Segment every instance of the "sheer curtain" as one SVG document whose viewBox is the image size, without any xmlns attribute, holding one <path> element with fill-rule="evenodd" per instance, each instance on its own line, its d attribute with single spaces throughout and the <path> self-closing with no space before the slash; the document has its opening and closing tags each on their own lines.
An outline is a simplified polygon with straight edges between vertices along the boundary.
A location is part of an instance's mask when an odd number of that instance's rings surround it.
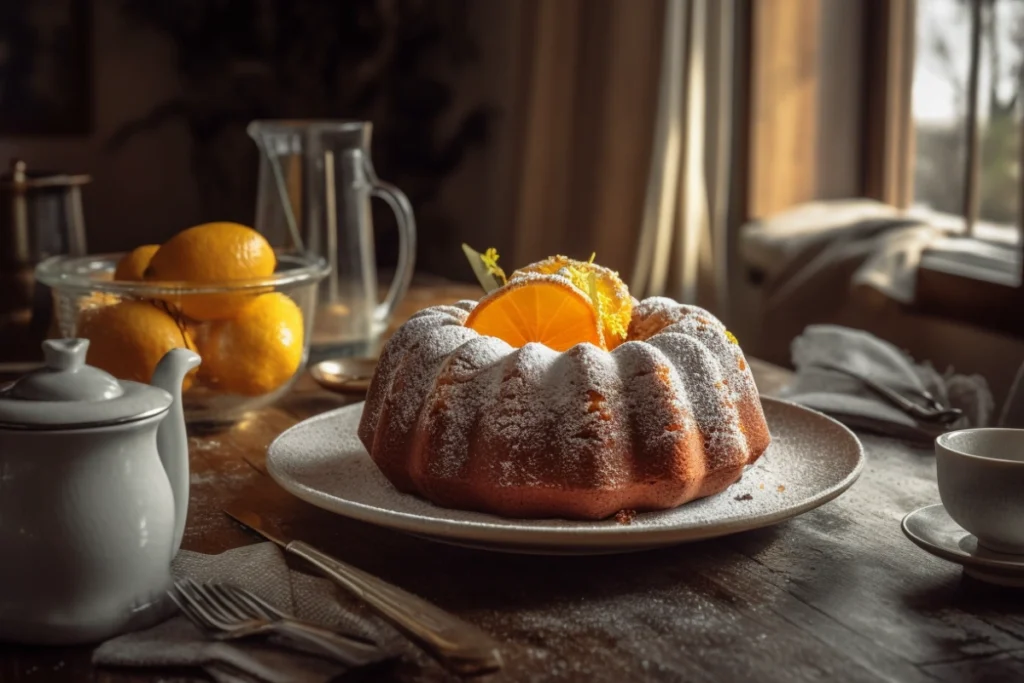
<svg viewBox="0 0 1024 683">
<path fill-rule="evenodd" d="M 596 250 L 599 262 L 621 271 L 636 296 L 664 295 L 722 310 L 726 295 L 727 223 L 733 112 L 733 53 L 736 42 L 735 0 L 536 0 L 527 3 L 523 21 L 524 91 L 512 222 L 515 248 L 512 263 L 521 264 L 555 252 L 584 258 Z"/>
</svg>

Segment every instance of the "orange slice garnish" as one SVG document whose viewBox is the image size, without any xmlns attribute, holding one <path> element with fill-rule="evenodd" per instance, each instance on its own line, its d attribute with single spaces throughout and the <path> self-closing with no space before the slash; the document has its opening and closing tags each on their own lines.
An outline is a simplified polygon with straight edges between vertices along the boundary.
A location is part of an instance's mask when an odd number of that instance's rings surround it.
<svg viewBox="0 0 1024 683">
<path fill-rule="evenodd" d="M 598 315 L 589 297 L 564 277 L 538 274 L 529 277 L 522 277 L 495 291 L 481 300 L 467 318 L 465 325 L 483 335 L 497 337 L 518 348 L 530 342 L 541 343 L 556 351 L 565 351 L 580 343 L 588 342 L 601 348 L 605 348 Z"/>
<path fill-rule="evenodd" d="M 616 272 L 592 262 L 574 260 L 559 255 L 522 268 L 512 274 L 510 282 L 529 273 L 557 274 L 570 280 L 575 287 L 589 295 L 601 321 L 602 333 L 609 349 L 613 349 L 625 340 L 632 314 L 632 300 L 627 286 L 621 280 Z"/>
</svg>

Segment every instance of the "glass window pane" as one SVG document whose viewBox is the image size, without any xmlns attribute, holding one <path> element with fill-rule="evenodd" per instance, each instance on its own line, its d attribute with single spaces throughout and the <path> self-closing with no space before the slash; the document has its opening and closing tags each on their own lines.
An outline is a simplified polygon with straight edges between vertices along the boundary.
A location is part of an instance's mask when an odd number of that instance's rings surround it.
<svg viewBox="0 0 1024 683">
<path fill-rule="evenodd" d="M 1019 0 L 984 0 L 983 5 L 981 55 L 979 86 L 980 174 L 979 221 L 975 233 L 977 237 L 1000 240 L 1013 239 L 1018 233 L 1014 228 L 1018 220 L 1020 192 L 1020 151 L 1021 127 L 1020 71 L 1024 62 L 1024 3 Z"/>
<path fill-rule="evenodd" d="M 968 91 L 973 0 L 917 0 L 915 60 L 912 103 L 915 140 L 914 163 L 914 207 L 947 215 L 936 219 L 944 225 L 961 226 L 967 173 L 966 167 Z M 982 9 L 978 99 L 979 147 L 979 210 L 974 235 L 982 239 L 1011 243 L 1019 240 L 1018 220 L 1020 196 L 1020 155 L 1022 112 L 1020 87 L 1024 58 L 1024 3 L 1020 0 L 980 0 Z"/>
<path fill-rule="evenodd" d="M 967 96 L 970 54 L 970 33 L 971 15 L 970 0 L 917 0 L 916 34 L 912 100 L 914 136 L 914 207 L 962 216 L 965 178 Z"/>
</svg>

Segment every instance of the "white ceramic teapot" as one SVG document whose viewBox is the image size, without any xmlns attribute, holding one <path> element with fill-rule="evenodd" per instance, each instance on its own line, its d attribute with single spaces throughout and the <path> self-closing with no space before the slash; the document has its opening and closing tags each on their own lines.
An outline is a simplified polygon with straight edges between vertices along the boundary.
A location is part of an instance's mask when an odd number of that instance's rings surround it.
<svg viewBox="0 0 1024 683">
<path fill-rule="evenodd" d="M 199 356 L 185 348 L 168 351 L 155 370 L 152 386 L 118 379 L 85 363 L 88 339 L 65 339 L 44 341 L 45 367 L 0 390 L 0 639 L 28 643 L 70 643 L 95 641 L 158 621 L 167 611 L 165 593 L 170 581 L 169 564 L 181 544 L 188 504 L 189 474 L 187 443 L 181 397 L 182 380 L 200 362 Z"/>
</svg>

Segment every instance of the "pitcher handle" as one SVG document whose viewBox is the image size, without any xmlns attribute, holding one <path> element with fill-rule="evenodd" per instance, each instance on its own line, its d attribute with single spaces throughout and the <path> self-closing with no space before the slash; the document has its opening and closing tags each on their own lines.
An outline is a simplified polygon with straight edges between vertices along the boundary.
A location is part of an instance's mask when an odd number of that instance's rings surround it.
<svg viewBox="0 0 1024 683">
<path fill-rule="evenodd" d="M 385 298 L 375 309 L 374 318 L 377 323 L 386 324 L 392 315 L 397 305 L 405 295 L 412 279 L 416 248 L 416 226 L 412 207 L 406 195 L 396 187 L 377 178 L 371 164 L 367 163 L 366 173 L 371 184 L 371 196 L 384 200 L 392 210 L 396 218 L 399 235 L 399 251 L 395 275 Z"/>
</svg>

